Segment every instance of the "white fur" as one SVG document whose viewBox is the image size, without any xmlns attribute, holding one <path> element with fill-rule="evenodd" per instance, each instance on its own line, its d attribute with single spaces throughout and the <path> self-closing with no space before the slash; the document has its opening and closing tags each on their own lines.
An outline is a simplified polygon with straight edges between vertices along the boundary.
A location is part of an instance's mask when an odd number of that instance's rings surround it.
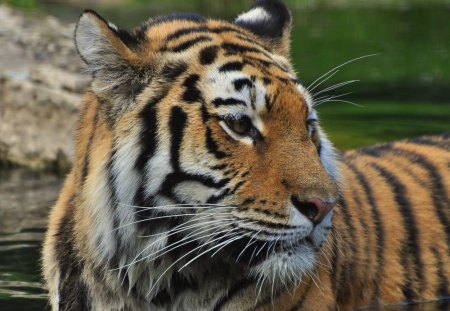
<svg viewBox="0 0 450 311">
<path fill-rule="evenodd" d="M 255 23 L 260 23 L 271 19 L 271 15 L 261 7 L 257 7 L 249 11 L 238 16 L 236 20 L 235 21 L 236 23 L 243 22 L 254 24 Z"/>
</svg>

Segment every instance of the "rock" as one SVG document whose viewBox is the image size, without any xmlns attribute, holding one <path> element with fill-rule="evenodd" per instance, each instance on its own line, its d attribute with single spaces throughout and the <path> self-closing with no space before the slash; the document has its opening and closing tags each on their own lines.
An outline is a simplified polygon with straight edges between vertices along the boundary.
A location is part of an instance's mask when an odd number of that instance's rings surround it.
<svg viewBox="0 0 450 311">
<path fill-rule="evenodd" d="M 6 164 L 19 165 L 39 169 L 67 169 L 73 154 L 73 137 L 78 115 L 81 93 L 89 85 L 90 77 L 84 74 L 85 68 L 74 47 L 73 38 L 74 24 L 66 25 L 51 17 L 31 16 L 4 5 L 0 5 L 0 57 L 0 166 Z"/>
</svg>

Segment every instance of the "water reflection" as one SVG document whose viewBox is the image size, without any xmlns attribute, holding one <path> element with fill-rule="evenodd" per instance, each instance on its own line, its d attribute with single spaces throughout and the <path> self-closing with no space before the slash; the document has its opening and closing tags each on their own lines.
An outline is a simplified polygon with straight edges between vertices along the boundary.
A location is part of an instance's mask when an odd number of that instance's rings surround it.
<svg viewBox="0 0 450 311">
<path fill-rule="evenodd" d="M 25 170 L 1 170 L 0 172 L 0 310 L 48 310 L 47 295 L 42 283 L 39 264 L 42 240 L 44 235 L 49 208 L 54 202 L 61 185 L 62 179 L 52 174 L 30 172 Z"/>
</svg>

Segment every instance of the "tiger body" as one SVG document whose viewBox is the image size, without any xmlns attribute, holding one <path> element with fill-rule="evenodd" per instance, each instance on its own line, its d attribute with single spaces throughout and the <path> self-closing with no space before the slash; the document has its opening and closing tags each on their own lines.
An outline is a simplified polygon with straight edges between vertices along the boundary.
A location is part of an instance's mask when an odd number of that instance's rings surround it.
<svg viewBox="0 0 450 311">
<path fill-rule="evenodd" d="M 338 161 L 334 150 L 319 126 L 311 95 L 298 81 L 288 60 L 290 15 L 285 6 L 279 1 L 259 1 L 247 12 L 238 17 L 235 24 L 188 15 L 179 15 L 151 20 L 133 32 L 121 31 L 90 10 L 82 14 L 75 33 L 77 47 L 94 78 L 91 89 L 86 92 L 77 132 L 74 164 L 50 218 L 43 254 L 43 268 L 53 310 L 333 310 L 346 310 L 365 306 L 438 299 L 450 293 L 450 263 L 449 240 L 450 138 L 446 135 L 409 140 L 347 152 Z"/>
</svg>

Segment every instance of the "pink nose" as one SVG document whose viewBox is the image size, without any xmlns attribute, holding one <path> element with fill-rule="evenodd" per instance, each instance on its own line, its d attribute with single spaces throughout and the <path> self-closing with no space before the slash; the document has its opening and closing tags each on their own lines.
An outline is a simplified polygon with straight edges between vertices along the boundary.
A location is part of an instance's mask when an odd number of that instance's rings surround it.
<svg viewBox="0 0 450 311">
<path fill-rule="evenodd" d="M 328 213 L 332 210 L 336 203 L 335 202 L 331 203 L 323 202 L 321 199 L 317 198 L 313 198 L 308 201 L 308 202 L 314 204 L 317 209 L 317 213 L 313 219 L 312 220 L 315 224 L 320 223 Z"/>
<path fill-rule="evenodd" d="M 301 213 L 315 224 L 317 224 L 321 222 L 327 214 L 331 211 L 335 204 L 335 202 L 331 203 L 327 203 L 318 198 L 312 198 L 307 201 L 302 201 L 297 198 L 294 194 L 291 198 L 292 203 L 300 213 Z"/>
</svg>

